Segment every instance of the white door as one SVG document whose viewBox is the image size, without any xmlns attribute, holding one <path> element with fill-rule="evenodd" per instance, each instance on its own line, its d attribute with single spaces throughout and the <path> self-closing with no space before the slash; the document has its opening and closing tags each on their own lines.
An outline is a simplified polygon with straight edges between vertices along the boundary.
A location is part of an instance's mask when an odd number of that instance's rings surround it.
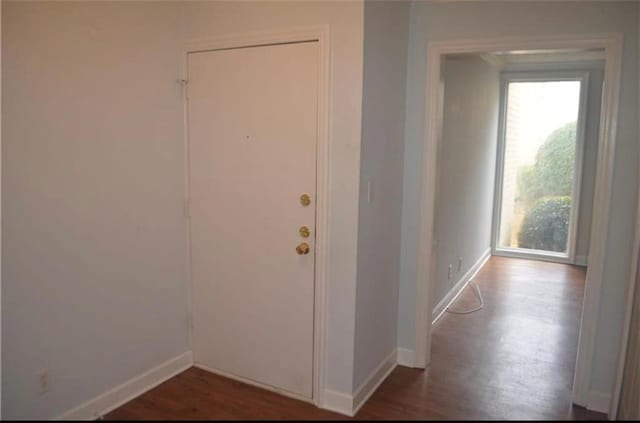
<svg viewBox="0 0 640 423">
<path fill-rule="evenodd" d="M 196 364 L 256 382 L 306 398 L 312 398 L 314 319 L 315 214 L 318 53 L 316 41 L 194 53 L 188 55 L 188 111 L 193 299 L 193 351 Z M 300 198 L 305 193 L 312 199 L 309 205 L 303 205 Z M 309 245 L 309 253 L 297 249 L 303 242 Z M 304 238 L 301 229 L 309 227 L 310 235 Z"/>
</svg>

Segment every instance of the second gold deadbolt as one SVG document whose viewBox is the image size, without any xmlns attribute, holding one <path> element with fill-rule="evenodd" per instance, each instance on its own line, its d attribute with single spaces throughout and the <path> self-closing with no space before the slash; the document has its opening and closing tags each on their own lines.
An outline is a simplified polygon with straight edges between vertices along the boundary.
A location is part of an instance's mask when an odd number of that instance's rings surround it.
<svg viewBox="0 0 640 423">
<path fill-rule="evenodd" d="M 306 226 L 301 226 L 299 230 L 299 233 L 302 238 L 306 238 L 310 236 L 310 231 L 308 227 Z"/>
</svg>

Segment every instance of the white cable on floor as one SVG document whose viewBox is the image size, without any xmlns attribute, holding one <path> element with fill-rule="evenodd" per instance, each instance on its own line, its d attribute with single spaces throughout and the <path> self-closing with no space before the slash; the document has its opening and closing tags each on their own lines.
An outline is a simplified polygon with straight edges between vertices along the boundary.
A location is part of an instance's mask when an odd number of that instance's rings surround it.
<svg viewBox="0 0 640 423">
<path fill-rule="evenodd" d="M 449 306 L 445 311 L 449 313 L 461 315 L 469 314 L 478 311 L 484 307 L 484 303 L 479 286 L 474 282 L 476 281 L 471 281 L 469 284 L 473 286 L 476 296 L 480 302 L 479 306 L 475 308 L 470 310 L 462 311 L 450 310 Z"/>
</svg>

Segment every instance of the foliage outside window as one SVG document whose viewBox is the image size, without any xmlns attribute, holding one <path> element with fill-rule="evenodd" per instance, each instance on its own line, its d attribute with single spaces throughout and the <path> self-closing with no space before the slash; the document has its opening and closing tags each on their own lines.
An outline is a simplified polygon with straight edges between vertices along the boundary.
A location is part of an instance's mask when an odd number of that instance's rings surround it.
<svg viewBox="0 0 640 423">
<path fill-rule="evenodd" d="M 576 122 L 572 122 L 554 130 L 537 152 L 534 164 L 524 166 L 519 170 L 518 185 L 520 195 L 519 199 L 525 212 L 518 238 L 519 248 L 525 248 L 561 252 L 566 251 L 571 204 L 571 198 L 573 183 L 573 168 L 575 156 Z"/>
</svg>

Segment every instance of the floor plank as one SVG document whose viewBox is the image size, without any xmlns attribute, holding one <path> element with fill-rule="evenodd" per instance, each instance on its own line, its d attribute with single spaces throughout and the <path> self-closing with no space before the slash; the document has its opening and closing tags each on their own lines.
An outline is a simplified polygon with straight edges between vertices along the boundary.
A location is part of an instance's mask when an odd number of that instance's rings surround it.
<svg viewBox="0 0 640 423">
<path fill-rule="evenodd" d="M 602 419 L 606 416 L 571 405 L 571 392 L 576 354 L 585 276 L 584 268 L 560 264 L 500 257 L 492 257 L 476 278 L 486 306 L 481 310 L 469 315 L 446 314 L 437 322 L 433 331 L 431 367 L 425 371 L 400 367 L 396 368 L 358 413 L 355 419 Z M 274 393 L 218 376 L 196 368 L 191 368 L 108 414 L 105 418 L 111 420 L 190 419 L 344 419 L 344 417 Z M 473 308 L 478 300 L 468 287 L 452 307 L 457 310 Z"/>
</svg>

